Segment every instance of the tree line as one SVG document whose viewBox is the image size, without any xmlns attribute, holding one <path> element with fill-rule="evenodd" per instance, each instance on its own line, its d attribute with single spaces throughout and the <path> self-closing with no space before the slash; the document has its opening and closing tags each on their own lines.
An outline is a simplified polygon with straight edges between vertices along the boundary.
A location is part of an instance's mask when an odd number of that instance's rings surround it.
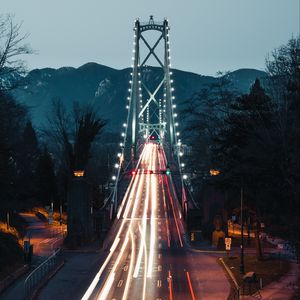
<svg viewBox="0 0 300 300">
<path fill-rule="evenodd" d="M 85 170 L 86 177 L 93 186 L 95 207 L 100 207 L 105 193 L 104 186 L 107 182 L 112 162 L 111 152 L 114 144 L 107 145 L 101 141 L 101 134 L 106 123 L 92 105 L 81 106 L 74 102 L 73 112 L 68 112 L 59 98 L 53 99 L 52 112 L 49 112 L 47 128 L 34 128 L 30 118 L 30 110 L 23 104 L 17 102 L 12 93 L 15 89 L 25 84 L 23 75 L 27 72 L 25 62 L 21 59 L 21 55 L 30 54 L 34 52 L 25 42 L 27 36 L 20 33 L 21 24 L 14 24 L 13 17 L 0 15 L 0 192 L 0 219 L 4 219 L 7 212 L 17 211 L 38 206 L 48 206 L 53 202 L 56 209 L 61 205 L 66 205 L 68 185 L 73 176 L 73 170 Z"/>
<path fill-rule="evenodd" d="M 203 89 L 185 103 L 186 107 L 183 111 L 186 123 L 186 135 L 193 147 L 192 161 L 190 171 L 193 185 L 200 203 L 203 192 L 207 186 L 212 186 L 222 191 L 226 198 L 229 216 L 240 204 L 240 189 L 243 188 L 246 210 L 253 212 L 259 222 L 264 222 L 268 225 L 268 229 L 276 234 L 295 241 L 299 241 L 300 235 L 299 227 L 300 221 L 300 114 L 300 42 L 299 37 L 290 39 L 287 44 L 276 49 L 266 58 L 266 68 L 267 76 L 261 81 L 257 79 L 251 87 L 248 94 L 240 95 L 233 90 L 231 82 L 225 74 L 219 77 L 218 82 Z M 209 170 L 217 170 L 218 176 L 210 176 Z"/>
</svg>

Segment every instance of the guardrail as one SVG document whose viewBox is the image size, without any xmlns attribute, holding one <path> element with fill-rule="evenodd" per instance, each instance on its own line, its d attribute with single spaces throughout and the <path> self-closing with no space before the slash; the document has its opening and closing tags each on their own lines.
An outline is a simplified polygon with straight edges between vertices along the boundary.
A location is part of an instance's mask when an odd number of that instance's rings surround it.
<svg viewBox="0 0 300 300">
<path fill-rule="evenodd" d="M 35 290 L 46 276 L 51 271 L 54 269 L 58 262 L 58 255 L 60 254 L 61 250 L 62 249 L 58 249 L 48 258 L 29 274 L 25 280 L 24 284 L 25 300 L 31 300 Z"/>
</svg>

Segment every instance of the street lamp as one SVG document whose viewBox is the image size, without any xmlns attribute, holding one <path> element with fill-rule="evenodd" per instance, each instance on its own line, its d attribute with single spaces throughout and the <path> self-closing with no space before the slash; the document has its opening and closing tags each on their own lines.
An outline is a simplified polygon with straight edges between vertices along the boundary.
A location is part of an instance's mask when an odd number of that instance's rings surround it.
<svg viewBox="0 0 300 300">
<path fill-rule="evenodd" d="M 241 240 L 240 251 L 241 249 L 240 256 L 240 274 L 244 274 L 245 273 L 244 266 L 244 232 L 243 215 L 243 187 L 241 187 Z"/>
</svg>

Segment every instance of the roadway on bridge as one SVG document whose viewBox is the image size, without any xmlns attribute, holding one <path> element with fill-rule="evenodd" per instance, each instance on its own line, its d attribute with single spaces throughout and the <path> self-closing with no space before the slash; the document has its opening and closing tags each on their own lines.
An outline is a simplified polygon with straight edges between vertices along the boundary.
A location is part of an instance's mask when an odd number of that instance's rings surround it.
<svg viewBox="0 0 300 300">
<path fill-rule="evenodd" d="M 147 143 L 144 148 L 137 166 L 137 172 L 133 176 L 117 215 L 117 219 L 112 230 L 114 234 L 107 257 L 82 298 L 103 300 L 148 299 L 160 300 L 165 299 L 204 299 L 203 287 L 199 276 L 202 276 L 202 283 L 206 281 L 201 274 L 201 268 L 195 259 L 195 255 L 190 251 L 185 239 L 185 231 L 179 204 L 176 198 L 172 181 L 170 176 L 164 175 L 157 171 L 166 169 L 166 159 L 163 149 L 155 143 Z M 213 299 L 225 299 L 223 291 L 216 291 Z M 219 278 L 215 278 L 216 284 Z"/>
</svg>

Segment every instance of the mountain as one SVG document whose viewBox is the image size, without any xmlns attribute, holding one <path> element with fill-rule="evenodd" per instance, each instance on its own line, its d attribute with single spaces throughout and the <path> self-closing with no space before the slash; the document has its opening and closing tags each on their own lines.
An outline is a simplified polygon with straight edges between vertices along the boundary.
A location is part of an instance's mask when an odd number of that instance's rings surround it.
<svg viewBox="0 0 300 300">
<path fill-rule="evenodd" d="M 119 70 L 95 63 L 87 63 L 78 68 L 68 67 L 64 67 L 57 69 L 48 68 L 31 70 L 25 79 L 28 84 L 23 86 L 14 92 L 15 98 L 29 107 L 33 123 L 38 127 L 44 127 L 47 123 L 47 117 L 51 111 L 52 99 L 60 98 L 68 110 L 72 109 L 74 100 L 80 103 L 92 103 L 96 105 L 104 119 L 108 120 L 107 130 L 114 132 L 118 132 L 126 118 L 127 110 L 125 109 L 128 92 L 131 69 L 127 68 L 122 70 Z M 216 77 L 199 75 L 194 73 L 177 70 L 174 69 L 172 77 L 174 81 L 175 94 L 176 98 L 175 103 L 179 104 L 188 99 L 196 92 L 200 90 L 207 85 L 216 81 Z M 241 69 L 225 75 L 232 81 L 235 89 L 241 93 L 247 93 L 251 85 L 256 78 L 266 77 L 266 73 L 255 69 Z M 151 91 L 161 79 L 161 69 L 154 67 L 147 67 L 142 79 Z"/>
</svg>

